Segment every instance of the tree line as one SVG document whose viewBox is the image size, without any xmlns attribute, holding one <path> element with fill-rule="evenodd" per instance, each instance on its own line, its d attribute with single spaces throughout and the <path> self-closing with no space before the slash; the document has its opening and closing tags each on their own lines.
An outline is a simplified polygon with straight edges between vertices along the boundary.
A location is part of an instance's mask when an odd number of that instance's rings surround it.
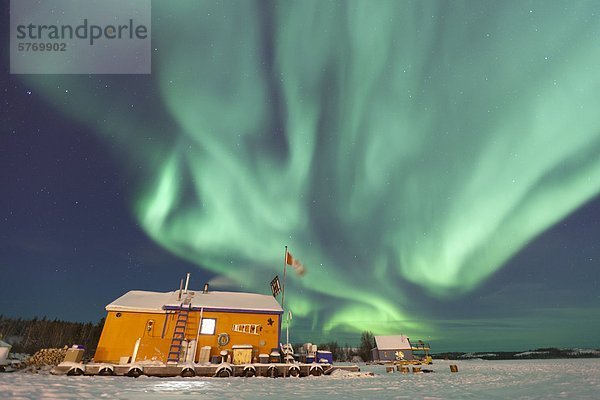
<svg viewBox="0 0 600 400">
<path fill-rule="evenodd" d="M 86 359 L 93 357 L 104 325 L 104 318 L 95 324 L 91 322 L 86 323 L 65 321 L 56 319 L 50 320 L 44 317 L 40 319 L 36 318 L 27 320 L 10 318 L 0 315 L 0 338 L 12 345 L 11 353 L 20 353 L 33 354 L 43 348 L 61 348 L 65 346 L 80 345 L 84 346 Z M 371 359 L 371 349 L 375 347 L 374 334 L 365 330 L 361 335 L 359 347 L 352 347 L 347 344 L 341 345 L 336 341 L 318 344 L 318 349 L 330 351 L 334 360 L 340 362 L 351 362 L 358 357 L 365 362 Z M 299 349 L 303 344 L 294 344 L 294 349 Z"/>
<path fill-rule="evenodd" d="M 41 320 L 36 317 L 32 319 L 10 318 L 0 315 L 0 339 L 12 345 L 11 353 L 20 353 L 33 354 L 43 348 L 61 348 L 65 346 L 80 345 L 84 346 L 85 352 L 85 357 L 92 357 L 96 349 L 104 324 L 104 318 L 95 324 L 91 322 L 84 323 L 80 322 L 70 322 L 56 319 L 52 320 L 47 319 L 45 315 Z"/>
<path fill-rule="evenodd" d="M 347 344 L 341 346 L 337 341 L 333 341 L 319 344 L 316 346 L 320 350 L 330 351 L 332 354 L 333 360 L 337 362 L 355 362 L 357 357 L 363 361 L 367 361 L 371 360 L 371 351 L 375 346 L 375 342 L 373 333 L 369 331 L 363 331 L 360 340 L 358 347 L 352 347 Z M 302 346 L 301 344 L 295 344 L 294 348 L 298 348 Z"/>
</svg>

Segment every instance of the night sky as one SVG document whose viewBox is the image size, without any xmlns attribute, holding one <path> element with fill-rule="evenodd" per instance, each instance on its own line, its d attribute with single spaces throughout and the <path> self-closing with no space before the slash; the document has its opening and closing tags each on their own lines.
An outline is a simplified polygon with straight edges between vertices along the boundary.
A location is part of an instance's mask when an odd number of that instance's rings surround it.
<svg viewBox="0 0 600 400">
<path fill-rule="evenodd" d="M 193 289 L 210 281 L 212 289 L 271 293 L 268 284 L 275 274 L 282 275 L 285 244 L 308 271 L 302 278 L 287 270 L 285 309 L 292 309 L 291 341 L 357 343 L 364 329 L 379 335 L 402 333 L 430 341 L 434 351 L 516 350 L 543 347 L 600 347 L 600 2 L 374 1 L 261 2 L 155 1 L 152 8 L 152 75 L 9 75 L 8 0 L 0 0 L 3 42 L 0 82 L 0 315 L 97 322 L 105 313 L 104 306 L 130 289 L 172 291 L 189 270 Z"/>
</svg>

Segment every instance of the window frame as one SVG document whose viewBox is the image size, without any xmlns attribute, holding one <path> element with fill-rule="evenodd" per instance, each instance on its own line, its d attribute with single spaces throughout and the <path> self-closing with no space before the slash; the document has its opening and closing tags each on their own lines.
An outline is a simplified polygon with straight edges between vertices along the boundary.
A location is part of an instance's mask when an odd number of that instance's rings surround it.
<svg viewBox="0 0 600 400">
<path fill-rule="evenodd" d="M 201 322 L 200 333 L 202 335 L 215 335 L 216 329 L 216 325 L 217 319 L 215 318 L 202 318 Z M 209 333 L 204 331 L 205 325 L 205 321 L 212 321 L 213 325 L 212 326 L 212 333 Z"/>
</svg>

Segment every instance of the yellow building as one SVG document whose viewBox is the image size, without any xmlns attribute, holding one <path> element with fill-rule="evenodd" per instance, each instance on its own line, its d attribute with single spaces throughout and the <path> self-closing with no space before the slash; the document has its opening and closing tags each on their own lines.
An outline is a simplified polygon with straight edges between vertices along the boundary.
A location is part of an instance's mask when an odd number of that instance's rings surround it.
<svg viewBox="0 0 600 400">
<path fill-rule="evenodd" d="M 273 296 L 249 293 L 208 291 L 207 285 L 204 291 L 176 291 L 168 292 L 130 291 L 106 306 L 107 316 L 94 358 L 95 362 L 121 363 L 125 362 L 154 361 L 165 363 L 206 362 L 225 351 L 231 356 L 238 356 L 243 353 L 232 349 L 247 349 L 245 353 L 243 362 L 255 361 L 259 354 L 269 354 L 272 348 L 279 348 L 282 308 Z"/>
</svg>

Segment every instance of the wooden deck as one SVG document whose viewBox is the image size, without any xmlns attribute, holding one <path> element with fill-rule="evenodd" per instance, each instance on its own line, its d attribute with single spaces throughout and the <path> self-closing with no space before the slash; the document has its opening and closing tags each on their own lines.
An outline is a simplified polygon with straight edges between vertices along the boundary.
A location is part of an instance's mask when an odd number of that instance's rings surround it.
<svg viewBox="0 0 600 400">
<path fill-rule="evenodd" d="M 296 363 L 287 364 L 283 363 L 255 364 L 232 365 L 228 363 L 214 364 L 190 364 L 164 365 L 139 363 L 120 365 L 121 364 L 93 363 L 84 364 L 64 362 L 52 369 L 51 373 L 55 375 L 122 376 L 138 377 L 142 375 L 161 377 L 174 377 L 178 376 L 189 377 L 251 377 L 255 376 L 270 377 L 299 377 L 328 375 L 337 370 L 341 370 L 359 373 L 360 369 L 357 365 L 349 365 L 340 366 L 324 363 L 314 363 L 310 364 Z"/>
</svg>

